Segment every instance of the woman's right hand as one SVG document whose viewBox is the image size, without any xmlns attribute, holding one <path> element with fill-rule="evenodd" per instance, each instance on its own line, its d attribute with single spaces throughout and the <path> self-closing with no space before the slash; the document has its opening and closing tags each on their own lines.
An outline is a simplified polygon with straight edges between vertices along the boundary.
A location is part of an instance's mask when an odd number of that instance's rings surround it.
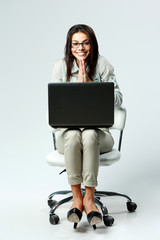
<svg viewBox="0 0 160 240">
<path fill-rule="evenodd" d="M 79 82 L 91 82 L 91 81 L 88 76 L 88 73 L 86 72 L 85 65 L 85 61 L 82 59 L 81 58 L 79 65 L 78 81 Z"/>
<path fill-rule="evenodd" d="M 79 69 L 78 78 L 78 82 L 84 82 L 84 78 L 83 67 L 83 61 L 82 63 L 83 59 L 82 59 L 80 60 L 79 61 Z"/>
</svg>

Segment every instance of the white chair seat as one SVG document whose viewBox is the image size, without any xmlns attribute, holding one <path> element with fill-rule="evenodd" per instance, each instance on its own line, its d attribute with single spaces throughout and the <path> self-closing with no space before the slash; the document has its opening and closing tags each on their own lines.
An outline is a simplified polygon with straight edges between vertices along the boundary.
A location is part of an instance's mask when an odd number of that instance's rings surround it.
<svg viewBox="0 0 160 240">
<path fill-rule="evenodd" d="M 116 162 L 120 159 L 121 155 L 119 151 L 116 149 L 114 149 L 111 151 L 100 155 L 100 166 L 108 166 Z M 46 156 L 46 160 L 48 164 L 52 166 L 65 167 L 65 164 L 64 155 L 57 152 L 59 151 L 55 150 L 53 151 Z"/>
</svg>

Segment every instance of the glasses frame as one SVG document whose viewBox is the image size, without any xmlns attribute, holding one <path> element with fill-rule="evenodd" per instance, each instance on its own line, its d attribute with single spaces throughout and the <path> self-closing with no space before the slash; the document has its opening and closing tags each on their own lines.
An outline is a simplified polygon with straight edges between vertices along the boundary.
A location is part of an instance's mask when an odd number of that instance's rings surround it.
<svg viewBox="0 0 160 240">
<path fill-rule="evenodd" d="M 79 48 L 80 46 L 80 45 L 84 48 L 88 48 L 91 44 L 91 42 L 87 41 L 85 42 L 80 43 L 76 42 L 73 43 L 73 41 L 71 44 L 73 48 Z M 79 45 L 76 46 L 72 45 L 75 43 Z M 85 46 L 86 43 L 90 43 L 89 44 Z"/>
</svg>

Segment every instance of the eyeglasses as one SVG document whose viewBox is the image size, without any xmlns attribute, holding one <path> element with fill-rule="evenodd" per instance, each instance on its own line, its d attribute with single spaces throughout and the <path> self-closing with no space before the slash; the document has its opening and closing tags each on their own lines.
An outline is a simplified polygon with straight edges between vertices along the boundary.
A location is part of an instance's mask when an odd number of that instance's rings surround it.
<svg viewBox="0 0 160 240">
<path fill-rule="evenodd" d="M 90 42 L 86 41 L 88 42 L 79 43 L 77 42 L 73 42 L 72 45 L 73 48 L 78 48 L 81 44 L 82 47 L 86 48 L 90 46 Z"/>
</svg>

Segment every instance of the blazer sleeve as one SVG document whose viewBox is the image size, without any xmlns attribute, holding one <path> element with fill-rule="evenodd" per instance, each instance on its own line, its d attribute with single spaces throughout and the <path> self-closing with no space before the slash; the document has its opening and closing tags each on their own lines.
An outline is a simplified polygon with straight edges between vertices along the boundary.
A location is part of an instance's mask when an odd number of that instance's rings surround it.
<svg viewBox="0 0 160 240">
<path fill-rule="evenodd" d="M 116 77 L 114 73 L 114 69 L 112 65 L 103 57 L 101 56 L 98 62 L 99 66 L 100 76 L 100 80 L 103 82 L 113 82 L 114 84 L 114 98 L 115 106 L 119 107 L 123 104 L 122 103 L 123 96 L 118 85 L 117 80 L 116 82 Z"/>
<path fill-rule="evenodd" d="M 63 78 L 63 74 L 62 63 L 63 65 L 62 60 L 57 60 L 54 65 L 52 73 L 52 77 L 51 81 L 54 82 L 62 82 Z"/>
</svg>

